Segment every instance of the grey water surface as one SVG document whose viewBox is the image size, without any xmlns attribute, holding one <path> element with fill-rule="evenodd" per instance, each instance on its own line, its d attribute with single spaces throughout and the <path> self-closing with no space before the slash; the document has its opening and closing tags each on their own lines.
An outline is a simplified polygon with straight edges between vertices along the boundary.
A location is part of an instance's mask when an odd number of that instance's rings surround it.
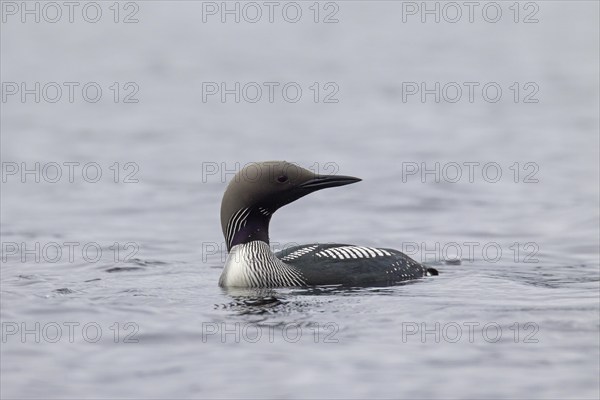
<svg viewBox="0 0 600 400">
<path fill-rule="evenodd" d="M 240 22 L 221 12 L 221 2 L 144 1 L 116 3 L 96 2 L 102 13 L 96 23 L 85 1 L 75 8 L 72 23 L 65 5 L 57 23 L 55 11 L 39 3 L 40 21 L 21 15 L 21 2 L 2 2 L 1 38 L 1 170 L 1 398 L 544 398 L 596 399 L 600 396 L 599 163 L 599 5 L 593 1 L 494 2 L 503 13 L 496 23 L 487 2 L 478 3 L 470 23 L 465 5 L 459 18 L 441 2 L 426 3 L 441 10 L 439 23 L 421 12 L 421 2 L 357 1 L 277 3 L 270 23 L 266 6 L 257 2 L 261 15 L 239 2 Z M 236 169 L 256 160 L 288 160 L 319 172 L 359 176 L 362 182 L 313 194 L 276 212 L 269 231 L 274 251 L 296 243 L 337 242 L 398 249 L 438 269 L 441 275 L 390 287 L 345 288 L 333 287 L 262 290 L 223 290 L 216 285 L 226 256 L 219 217 L 221 195 Z M 229 92 L 221 101 L 221 82 Z"/>
</svg>

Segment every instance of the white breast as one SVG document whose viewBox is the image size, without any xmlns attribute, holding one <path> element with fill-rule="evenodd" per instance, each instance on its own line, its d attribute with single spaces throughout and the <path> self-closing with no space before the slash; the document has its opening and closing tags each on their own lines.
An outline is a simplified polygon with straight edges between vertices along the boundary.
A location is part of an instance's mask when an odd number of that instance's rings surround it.
<svg viewBox="0 0 600 400">
<path fill-rule="evenodd" d="M 248 275 L 248 271 L 249 269 L 247 265 L 248 261 L 247 251 L 244 247 L 244 245 L 236 245 L 231 250 L 228 255 L 225 265 L 219 280 L 219 285 L 223 287 L 250 287 L 250 279 Z"/>
</svg>

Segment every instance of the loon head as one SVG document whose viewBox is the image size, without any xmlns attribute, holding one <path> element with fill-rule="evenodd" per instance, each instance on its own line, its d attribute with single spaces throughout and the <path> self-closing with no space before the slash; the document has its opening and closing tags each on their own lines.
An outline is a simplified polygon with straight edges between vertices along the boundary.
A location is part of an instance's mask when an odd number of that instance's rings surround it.
<svg viewBox="0 0 600 400">
<path fill-rule="evenodd" d="M 283 161 L 269 161 L 249 164 L 237 173 L 229 184 L 223 196 L 221 207 L 221 224 L 228 251 L 235 245 L 256 240 L 260 240 L 269 243 L 268 228 L 271 215 L 279 208 L 317 190 L 359 182 L 361 179 L 349 176 L 331 175 L 319 175 L 291 163 Z"/>
</svg>

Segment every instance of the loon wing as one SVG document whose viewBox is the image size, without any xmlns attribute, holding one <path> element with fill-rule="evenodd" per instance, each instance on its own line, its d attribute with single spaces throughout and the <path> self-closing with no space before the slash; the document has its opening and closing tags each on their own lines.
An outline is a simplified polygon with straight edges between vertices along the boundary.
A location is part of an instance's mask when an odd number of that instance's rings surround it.
<svg viewBox="0 0 600 400">
<path fill-rule="evenodd" d="M 368 247 L 343 244 L 306 244 L 285 249 L 274 254 L 280 259 L 287 264 L 292 266 L 302 273 L 308 285 L 346 284 L 353 285 L 380 283 L 386 284 L 438 274 L 436 270 L 425 266 L 413 260 L 401 252 L 393 249 Z"/>
</svg>

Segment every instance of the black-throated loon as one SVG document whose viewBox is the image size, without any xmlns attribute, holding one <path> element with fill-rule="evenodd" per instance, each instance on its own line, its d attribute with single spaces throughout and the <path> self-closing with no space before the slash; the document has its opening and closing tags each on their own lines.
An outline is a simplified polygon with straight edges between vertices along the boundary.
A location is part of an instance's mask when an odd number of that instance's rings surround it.
<svg viewBox="0 0 600 400">
<path fill-rule="evenodd" d="M 221 224 L 229 254 L 219 281 L 221 287 L 283 287 L 342 284 L 350 285 L 387 284 L 438 274 L 436 270 L 420 264 L 397 250 L 340 244 L 310 244 L 292 247 L 276 253 L 272 252 L 269 245 L 269 224 L 272 214 L 281 207 L 317 190 L 360 182 L 359 178 L 336 175 L 319 175 L 284 160 L 249 164 L 237 173 L 226 189 L 221 203 Z"/>
</svg>

